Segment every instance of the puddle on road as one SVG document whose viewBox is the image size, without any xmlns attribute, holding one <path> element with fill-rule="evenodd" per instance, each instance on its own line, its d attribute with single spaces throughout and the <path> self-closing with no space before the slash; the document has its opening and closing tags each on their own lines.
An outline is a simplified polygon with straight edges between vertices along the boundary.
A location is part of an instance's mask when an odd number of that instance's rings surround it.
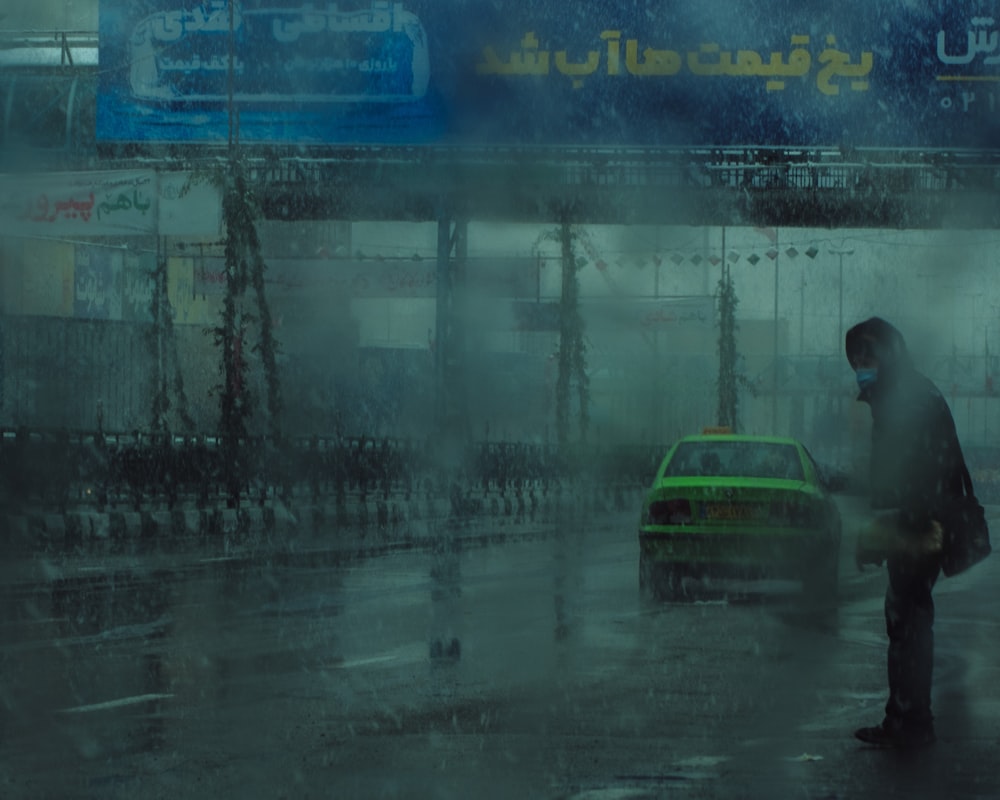
<svg viewBox="0 0 1000 800">
<path fill-rule="evenodd" d="M 719 778 L 720 774 L 712 769 L 732 760 L 729 756 L 702 755 L 685 758 L 670 764 L 671 771 L 661 773 L 618 775 L 614 776 L 615 784 L 598 787 L 590 787 L 569 796 L 571 800 L 636 800 L 640 798 L 662 798 L 666 786 L 670 786 L 670 791 L 692 789 L 700 782 Z"/>
<path fill-rule="evenodd" d="M 351 658 L 333 659 L 329 665 L 330 669 L 354 669 L 359 668 L 370 669 L 375 667 L 386 666 L 397 667 L 403 665 L 419 663 L 427 660 L 427 645 L 420 642 L 411 642 L 381 654 Z"/>
<path fill-rule="evenodd" d="M 729 756 L 695 756 L 689 758 L 683 759 L 675 763 L 675 766 L 682 768 L 697 768 L 714 767 L 731 760 Z"/>
</svg>

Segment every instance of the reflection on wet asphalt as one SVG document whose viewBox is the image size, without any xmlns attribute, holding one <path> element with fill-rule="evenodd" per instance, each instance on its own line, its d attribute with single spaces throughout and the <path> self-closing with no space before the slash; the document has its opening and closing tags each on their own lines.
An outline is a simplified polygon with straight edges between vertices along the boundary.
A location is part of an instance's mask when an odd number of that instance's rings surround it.
<svg viewBox="0 0 1000 800">
<path fill-rule="evenodd" d="M 795 585 L 710 585 L 689 602 L 645 604 L 638 599 L 633 518 L 625 515 L 526 540 L 482 546 L 443 528 L 436 547 L 373 558 L 218 560 L 145 572 L 140 565 L 105 572 L 6 587 L 0 599 L 4 635 L 0 657 L 0 782 L 5 797 L 281 796 L 366 797 L 659 797 L 683 791 L 699 797 L 855 797 L 940 785 L 945 796 L 988 796 L 999 787 L 975 768 L 958 773 L 955 749 L 968 761 L 995 745 L 1000 695 L 994 639 L 998 615 L 984 616 L 974 595 L 995 565 L 943 590 L 939 604 L 937 708 L 942 743 L 900 777 L 900 759 L 856 748 L 849 731 L 879 719 L 884 691 L 883 576 L 843 566 L 840 601 L 819 608 L 807 606 Z"/>
</svg>

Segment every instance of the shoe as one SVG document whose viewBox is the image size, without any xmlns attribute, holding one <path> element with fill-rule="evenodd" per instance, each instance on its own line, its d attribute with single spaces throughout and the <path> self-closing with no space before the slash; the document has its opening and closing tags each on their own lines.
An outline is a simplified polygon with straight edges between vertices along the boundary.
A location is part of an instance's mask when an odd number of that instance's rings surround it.
<svg viewBox="0 0 1000 800">
<path fill-rule="evenodd" d="M 880 748 L 914 749 L 935 743 L 936 738 L 932 727 L 906 728 L 895 730 L 886 727 L 884 723 L 881 725 L 857 729 L 854 734 L 856 738 L 867 744 Z"/>
</svg>

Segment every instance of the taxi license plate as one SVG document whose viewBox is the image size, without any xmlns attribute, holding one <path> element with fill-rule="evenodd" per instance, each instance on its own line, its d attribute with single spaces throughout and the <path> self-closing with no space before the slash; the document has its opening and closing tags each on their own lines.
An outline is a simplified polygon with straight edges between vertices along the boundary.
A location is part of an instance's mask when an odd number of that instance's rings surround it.
<svg viewBox="0 0 1000 800">
<path fill-rule="evenodd" d="M 706 515 L 709 520 L 748 520 L 756 518 L 759 514 L 759 507 L 749 504 L 739 504 L 711 503 L 706 505 Z"/>
</svg>

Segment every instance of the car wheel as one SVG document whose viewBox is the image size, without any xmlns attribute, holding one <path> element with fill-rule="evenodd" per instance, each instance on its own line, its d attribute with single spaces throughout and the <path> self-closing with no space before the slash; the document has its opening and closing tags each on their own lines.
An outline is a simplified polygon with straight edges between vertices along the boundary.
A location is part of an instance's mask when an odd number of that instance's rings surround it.
<svg viewBox="0 0 1000 800">
<path fill-rule="evenodd" d="M 650 560 L 645 554 L 640 552 L 639 559 L 638 580 L 640 595 L 643 599 L 652 599 L 653 593 L 652 589 L 653 581 L 653 566 Z"/>
</svg>

